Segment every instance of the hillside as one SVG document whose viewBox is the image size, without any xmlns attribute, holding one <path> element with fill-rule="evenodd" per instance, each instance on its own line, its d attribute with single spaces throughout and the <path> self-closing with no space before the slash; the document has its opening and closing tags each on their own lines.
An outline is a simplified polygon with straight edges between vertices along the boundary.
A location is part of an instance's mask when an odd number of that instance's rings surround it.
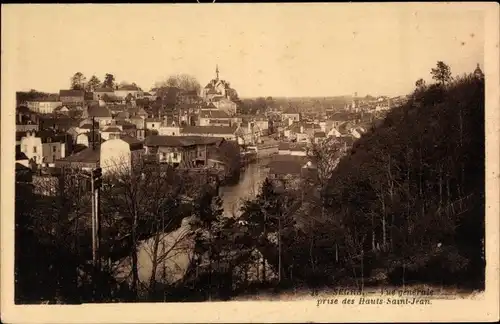
<svg viewBox="0 0 500 324">
<path fill-rule="evenodd" d="M 328 184 L 323 189 L 323 199 L 330 218 L 328 223 L 332 232 L 337 234 L 326 238 L 322 244 L 338 245 L 338 254 L 346 256 L 361 256 L 355 264 L 345 265 L 356 268 L 364 266 L 365 275 L 369 277 L 371 269 L 383 268 L 393 283 L 421 282 L 447 284 L 482 285 L 484 278 L 484 263 L 482 256 L 484 233 L 484 162 L 484 80 L 471 76 L 465 76 L 445 86 L 437 84 L 417 89 L 408 103 L 390 112 L 383 123 L 357 141 L 349 155 L 340 161 Z"/>
</svg>

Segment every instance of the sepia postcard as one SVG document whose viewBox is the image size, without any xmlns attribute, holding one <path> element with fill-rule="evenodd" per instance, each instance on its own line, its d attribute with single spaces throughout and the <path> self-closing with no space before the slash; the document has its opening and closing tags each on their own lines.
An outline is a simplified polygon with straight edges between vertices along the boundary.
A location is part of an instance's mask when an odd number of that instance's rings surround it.
<svg viewBox="0 0 500 324">
<path fill-rule="evenodd" d="M 1 13 L 1 320 L 6 323 L 154 323 L 499 321 L 499 162 L 500 152 L 499 7 L 497 3 L 195 3 L 185 4 L 4 4 Z"/>
</svg>

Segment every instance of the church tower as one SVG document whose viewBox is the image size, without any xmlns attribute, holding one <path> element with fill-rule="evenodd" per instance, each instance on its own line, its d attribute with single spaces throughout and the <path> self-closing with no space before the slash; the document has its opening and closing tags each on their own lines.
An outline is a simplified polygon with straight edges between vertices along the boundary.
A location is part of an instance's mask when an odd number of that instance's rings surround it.
<svg viewBox="0 0 500 324">
<path fill-rule="evenodd" d="M 474 72 L 474 76 L 478 78 L 483 78 L 484 76 L 484 75 L 480 67 L 479 63 L 478 63 L 476 68 Z"/>
<path fill-rule="evenodd" d="M 219 74 L 218 63 L 216 66 L 216 72 L 215 70 L 216 74 L 216 81 L 219 81 Z"/>
</svg>

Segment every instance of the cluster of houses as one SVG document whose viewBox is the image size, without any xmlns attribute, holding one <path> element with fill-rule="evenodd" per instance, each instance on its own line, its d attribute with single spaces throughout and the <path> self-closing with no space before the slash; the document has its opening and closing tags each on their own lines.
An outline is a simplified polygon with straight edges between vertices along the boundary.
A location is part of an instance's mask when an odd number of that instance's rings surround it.
<svg viewBox="0 0 500 324">
<path fill-rule="evenodd" d="M 292 187 L 298 184 L 298 180 L 307 177 L 315 176 L 317 170 L 315 166 L 312 147 L 321 144 L 337 148 L 331 162 L 331 169 L 335 168 L 341 157 L 353 146 L 354 142 L 370 130 L 375 124 L 383 119 L 383 114 L 378 113 L 380 109 L 361 109 L 357 105 L 361 101 L 355 101 L 352 105 L 348 105 L 343 109 L 339 109 L 323 114 L 319 111 L 308 113 L 286 110 L 282 112 L 273 112 L 276 122 L 274 122 L 280 142 L 278 148 L 278 155 L 273 157 L 269 165 L 269 174 L 271 178 L 278 180 L 280 184 L 287 184 Z M 376 102 L 379 108 L 388 103 L 378 98 Z M 402 102 L 394 100 L 399 105 Z"/>
<path fill-rule="evenodd" d="M 217 77 L 209 83 L 203 92 L 201 100 L 193 101 L 183 100 L 170 110 L 163 103 L 164 98 L 145 93 L 135 85 L 113 89 L 97 89 L 91 93 L 80 90 L 61 90 L 58 97 L 19 103 L 16 112 L 16 167 L 20 170 L 35 170 L 37 175 L 49 169 L 77 168 L 87 171 L 101 166 L 104 175 L 115 166 L 130 167 L 135 156 L 146 156 L 148 160 L 188 169 L 205 168 L 226 169 L 234 168 L 231 164 L 239 158 L 240 154 L 247 146 L 256 145 L 268 131 L 268 119 L 264 117 L 238 115 L 232 100 L 236 92 L 229 87 L 229 83 L 219 79 L 217 70 Z M 154 103 L 146 106 L 140 101 L 146 97 Z"/>
<path fill-rule="evenodd" d="M 134 156 L 147 156 L 149 161 L 189 169 L 204 168 L 227 169 L 232 162 L 230 155 L 240 157 L 245 150 L 262 142 L 262 138 L 272 132 L 280 142 L 277 155 L 273 158 L 270 174 L 277 176 L 292 170 L 294 174 L 306 167 L 310 169 L 314 167 L 307 152 L 309 146 L 327 141 L 346 150 L 369 129 L 374 117 L 373 113 L 351 108 L 325 115 L 308 115 L 292 111 L 272 111 L 260 116 L 239 114 L 235 102 L 237 95 L 228 82 L 220 79 L 217 67 L 215 77 L 201 90 L 201 94 L 161 89 L 153 89 L 148 94 L 134 84 L 111 88 L 99 88 L 90 93 L 83 90 L 60 90 L 59 94 L 46 97 L 40 100 L 18 103 L 16 118 L 16 165 L 19 170 L 35 170 L 39 173 L 46 169 L 78 168 L 84 170 L 90 170 L 100 166 L 106 174 L 114 165 L 131 166 Z M 222 153 L 229 146 L 235 146 L 237 150 L 229 149 L 231 154 Z"/>
</svg>

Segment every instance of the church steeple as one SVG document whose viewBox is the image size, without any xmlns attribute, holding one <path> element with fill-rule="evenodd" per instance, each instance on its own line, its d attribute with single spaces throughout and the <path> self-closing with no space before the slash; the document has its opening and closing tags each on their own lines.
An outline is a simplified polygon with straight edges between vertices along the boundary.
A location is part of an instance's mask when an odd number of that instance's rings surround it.
<svg viewBox="0 0 500 324">
<path fill-rule="evenodd" d="M 219 74 L 218 63 L 216 66 L 216 72 L 215 70 L 216 74 L 216 79 L 218 82 L 219 78 Z"/>
<path fill-rule="evenodd" d="M 484 75 L 480 67 L 479 63 L 478 63 L 476 68 L 474 72 L 474 75 L 478 78 L 483 78 L 484 76 Z"/>
</svg>

